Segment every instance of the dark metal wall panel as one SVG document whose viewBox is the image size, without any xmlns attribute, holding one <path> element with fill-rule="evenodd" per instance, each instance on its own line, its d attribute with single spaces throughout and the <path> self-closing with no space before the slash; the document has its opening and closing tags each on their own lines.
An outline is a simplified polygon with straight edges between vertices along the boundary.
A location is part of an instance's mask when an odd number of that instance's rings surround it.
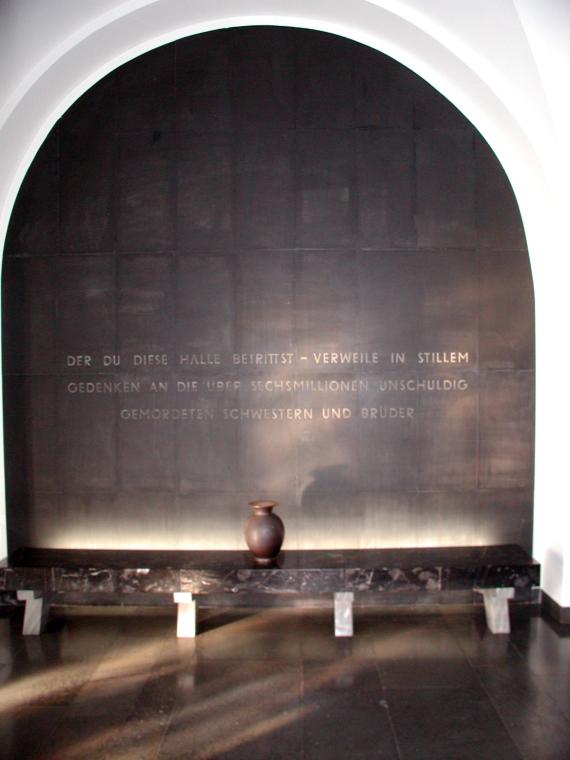
<svg viewBox="0 0 570 760">
<path fill-rule="evenodd" d="M 184 356 L 199 352 L 208 353 L 209 347 L 216 346 L 220 352 L 230 352 L 234 343 L 234 321 L 236 298 L 234 294 L 234 262 L 223 256 L 203 255 L 184 256 L 178 258 L 176 274 L 175 303 L 176 324 L 175 329 L 177 351 Z M 205 368 L 201 365 L 191 366 L 185 363 L 179 365 L 181 370 L 201 371 Z"/>
<path fill-rule="evenodd" d="M 56 273 L 56 283 L 54 287 L 55 315 L 55 331 L 58 351 L 56 357 L 59 368 L 68 371 L 75 371 L 75 367 L 69 363 L 66 357 L 89 354 L 98 351 L 108 354 L 114 350 L 116 338 L 116 263 L 114 256 L 104 255 L 92 255 L 88 256 L 62 256 L 50 262 Z"/>
<path fill-rule="evenodd" d="M 532 533 L 534 340 L 532 283 L 520 217 L 508 180 L 489 147 L 457 109 L 412 72 L 383 55 L 341 38 L 305 30 L 251 27 L 202 34 L 159 48 L 113 72 L 72 106 L 46 140 L 24 182 L 11 221 L 3 273 L 3 317 L 6 456 L 10 545 L 63 546 L 240 548 L 249 499 L 274 498 L 286 523 L 288 548 L 357 547 L 516 542 L 529 549 Z"/>
<path fill-rule="evenodd" d="M 416 221 L 419 246 L 472 247 L 475 243 L 475 166 L 472 144 L 474 135 L 468 130 L 442 129 L 420 129 L 416 131 L 417 177 L 417 214 Z"/>
<path fill-rule="evenodd" d="M 348 346 L 356 346 L 358 321 L 357 308 L 357 261 L 350 251 L 320 251 L 299 253 L 296 262 L 296 270 L 294 311 L 296 342 L 300 355 L 310 354 L 316 349 L 323 352 L 335 350 L 339 344 L 339 335 Z M 335 365 L 321 365 L 324 371 L 335 371 Z"/>
<path fill-rule="evenodd" d="M 58 379 L 52 376 L 29 376 L 21 383 L 26 395 L 25 402 L 30 414 L 25 420 L 26 445 L 22 448 L 28 453 L 29 459 L 22 471 L 22 476 L 28 480 L 28 486 L 36 491 L 58 493 L 61 489 L 59 448 L 54 445 L 58 435 Z"/>
<path fill-rule="evenodd" d="M 172 296 L 175 288 L 174 258 L 169 256 L 136 254 L 132 256 L 121 256 L 117 262 L 117 291 L 116 302 L 117 348 L 119 355 L 130 349 L 141 352 L 162 354 L 171 350 L 175 344 L 175 301 Z"/>
<path fill-rule="evenodd" d="M 296 125 L 300 128 L 321 129 L 350 128 L 354 122 L 353 53 L 340 37 L 317 37 L 310 32 L 301 31 L 297 35 L 296 100 Z"/>
<path fill-rule="evenodd" d="M 117 428 L 117 454 L 118 478 L 121 490 L 153 490 L 174 492 L 177 483 L 176 430 L 176 421 L 172 419 L 151 419 L 142 420 L 120 419 Z M 135 402 L 131 393 L 124 403 L 124 407 L 150 409 L 174 407 L 176 390 L 172 387 L 166 392 L 137 392 Z M 160 376 L 155 377 L 159 382 Z"/>
<path fill-rule="evenodd" d="M 515 197 L 507 177 L 490 148 L 480 135 L 475 135 L 475 153 L 477 169 L 477 200 L 476 209 L 479 246 L 486 249 L 524 251 L 526 247 L 524 232 Z M 521 259 L 528 260 L 525 255 Z"/>
<path fill-rule="evenodd" d="M 116 401 L 113 396 L 97 395 L 81 396 L 65 392 L 65 383 L 61 382 L 59 387 L 58 410 L 58 435 L 54 443 L 60 456 L 61 491 L 75 491 L 112 490 L 118 488 L 117 467 Z M 96 376 L 85 376 L 85 382 L 96 382 Z"/>
<path fill-rule="evenodd" d="M 421 307 L 422 295 L 421 263 L 427 252 L 411 249 L 404 253 L 391 250 L 366 251 L 360 254 L 359 279 L 359 290 L 360 310 L 358 330 L 362 346 L 378 345 L 388 352 L 398 351 L 410 354 L 420 343 L 420 336 L 422 328 L 422 311 Z"/>
<path fill-rule="evenodd" d="M 174 173 L 174 157 L 175 141 L 173 135 L 146 131 L 141 133 L 123 134 L 118 138 L 117 207 L 117 248 L 122 251 L 135 252 L 173 249 L 175 241 Z"/>
<path fill-rule="evenodd" d="M 62 130 L 60 141 L 60 211 L 61 251 L 65 253 L 101 251 L 109 251 L 114 249 L 113 206 L 114 178 L 114 136 L 103 131 L 93 134 Z"/>
<path fill-rule="evenodd" d="M 274 129 L 240 131 L 235 140 L 236 169 L 235 180 L 235 235 L 237 244 L 245 248 L 289 248 L 294 246 L 295 214 L 293 132 L 289 131 L 278 132 Z"/>
<path fill-rule="evenodd" d="M 295 72 L 296 36 L 292 30 L 285 30 L 278 36 L 261 37 L 255 29 L 245 29 L 233 36 L 230 42 L 231 89 L 232 125 L 239 130 L 254 129 L 269 130 L 273 132 L 281 126 L 283 130 L 295 128 L 296 84 Z"/>
<path fill-rule="evenodd" d="M 178 137 L 176 171 L 176 202 L 177 238 L 179 250 L 190 249 L 216 249 L 227 250 L 233 240 L 232 209 L 234 189 L 233 166 L 233 142 L 230 135 L 213 132 L 212 134 L 180 133 Z"/>
<path fill-rule="evenodd" d="M 532 282 L 528 257 L 517 252 L 509 251 L 483 249 L 479 257 L 480 295 L 479 314 L 479 368 L 500 369 L 534 368 L 534 306 Z"/>
<path fill-rule="evenodd" d="M 243 353 L 264 352 L 269 344 L 274 352 L 291 352 L 294 345 L 296 321 L 295 311 L 292 307 L 298 292 L 298 285 L 296 257 L 292 251 L 272 251 L 266 255 L 251 252 L 239 256 L 238 265 L 239 299 L 235 315 L 236 335 L 236 350 Z"/>
<path fill-rule="evenodd" d="M 430 346 L 437 346 L 437 350 L 452 352 L 460 345 L 461 351 L 469 354 L 469 367 L 475 366 L 478 352 L 478 323 L 479 317 L 478 304 L 479 298 L 476 253 L 474 249 L 456 250 L 448 249 L 423 251 L 418 265 L 421 291 L 416 306 L 420 313 L 420 342 L 428 351 Z"/>
<path fill-rule="evenodd" d="M 528 465 L 531 455 L 533 443 L 533 413 L 534 381 L 533 374 L 528 371 L 490 371 L 481 374 L 480 381 L 480 485 L 484 488 L 530 488 L 532 484 L 532 470 Z"/>
<path fill-rule="evenodd" d="M 213 490 L 232 494 L 241 489 L 241 443 L 239 425 L 229 426 L 223 418 L 223 407 L 228 404 L 237 408 L 237 394 L 226 391 L 222 394 L 215 392 L 192 394 L 182 392 L 176 404 L 202 409 L 215 415 L 213 419 L 198 419 L 189 424 L 176 424 L 176 437 L 177 459 L 179 477 L 178 492 L 185 497 L 195 492 L 206 492 Z M 210 381 L 216 384 L 228 382 L 225 377 L 217 376 Z M 184 377 L 180 375 L 180 381 L 184 386 Z"/>
<path fill-rule="evenodd" d="M 150 52 L 141 58 L 138 67 L 126 66 L 122 67 L 117 74 L 115 87 L 116 99 L 116 127 L 118 131 L 130 133 L 145 131 L 152 133 L 160 133 L 172 131 L 175 127 L 177 95 L 175 69 L 175 46 L 165 46 Z"/>
<path fill-rule="evenodd" d="M 413 247 L 416 243 L 415 214 L 415 161 L 414 138 L 412 130 L 363 129 L 357 132 L 357 168 L 359 245 L 365 248 Z"/>
<path fill-rule="evenodd" d="M 3 266 L 3 304 L 4 312 L 11 320 L 10 330 L 4 332 L 4 354 L 3 365 L 5 373 L 20 375 L 54 372 L 60 367 L 57 358 L 56 316 L 57 312 L 56 293 L 57 276 L 56 259 L 47 257 L 6 257 Z"/>
<path fill-rule="evenodd" d="M 319 130 L 301 130 L 297 131 L 299 189 L 297 203 L 297 245 L 307 248 L 330 248 L 350 246 L 355 238 L 355 219 L 356 201 L 354 146 L 355 136 L 351 130 L 323 129 Z"/>
<path fill-rule="evenodd" d="M 176 123 L 178 132 L 189 131 L 203 133 L 217 133 L 231 130 L 233 122 L 231 102 L 231 49 L 228 32 L 215 32 L 207 36 L 203 35 L 179 41 L 176 45 Z"/>
<path fill-rule="evenodd" d="M 359 127 L 372 127 L 410 129 L 414 124 L 415 99 L 417 100 L 418 88 L 422 86 L 421 79 L 403 66 L 386 65 L 386 58 L 371 49 L 362 46 L 354 49 L 354 85 L 355 125 Z"/>
<path fill-rule="evenodd" d="M 373 419 L 367 418 L 360 421 L 357 444 L 357 482 L 361 489 L 372 492 L 381 492 L 414 491 L 419 487 L 420 461 L 420 449 L 418 445 L 418 418 L 414 416 L 403 418 L 385 418 L 380 425 Z M 381 394 L 383 408 L 415 408 L 417 404 L 417 391 L 386 391 Z M 359 394 L 360 408 L 372 409 L 378 407 L 378 393 L 370 389 Z M 383 375 L 386 380 L 399 379 L 402 373 L 390 372 Z"/>
<path fill-rule="evenodd" d="M 455 394 L 450 399 L 444 394 L 422 394 L 418 400 L 419 410 L 419 481 L 420 489 L 430 491 L 476 489 L 477 479 L 477 390 L 471 386 L 468 390 Z"/>
<path fill-rule="evenodd" d="M 60 236 L 59 221 L 60 206 L 59 195 L 59 131 L 57 126 L 45 140 L 43 146 L 36 156 L 25 181 L 25 192 L 21 192 L 14 210 L 7 237 L 6 255 L 21 254 L 52 254 L 58 252 Z"/>
</svg>

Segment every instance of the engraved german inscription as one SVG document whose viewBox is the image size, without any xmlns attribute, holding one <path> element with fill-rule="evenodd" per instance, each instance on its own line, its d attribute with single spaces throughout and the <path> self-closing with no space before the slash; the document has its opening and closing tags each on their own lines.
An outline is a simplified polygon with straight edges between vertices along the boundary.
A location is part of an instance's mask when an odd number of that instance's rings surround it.
<svg viewBox="0 0 570 760">
<path fill-rule="evenodd" d="M 208 408 L 181 405 L 172 407 L 140 407 L 135 404 L 121 407 L 119 414 L 121 419 L 135 422 L 156 421 L 204 422 L 219 419 L 230 422 L 312 422 L 316 421 L 339 422 L 357 419 L 373 422 L 412 420 L 416 416 L 418 400 L 422 394 L 461 394 L 468 390 L 473 379 L 454 372 L 469 365 L 471 355 L 466 351 L 419 351 L 414 356 L 419 367 L 446 367 L 444 375 L 426 369 L 419 373 L 410 368 L 405 375 L 384 374 L 381 368 L 396 365 L 403 370 L 407 364 L 407 353 L 402 351 L 363 350 L 359 351 L 311 351 L 301 354 L 294 351 L 274 351 L 228 354 L 213 348 L 202 352 L 180 353 L 173 357 L 166 353 L 134 353 L 130 355 L 85 353 L 66 356 L 66 367 L 79 370 L 120 370 L 127 368 L 136 375 L 125 380 L 108 377 L 66 380 L 65 390 L 72 396 L 115 395 L 132 398 L 144 393 L 160 395 L 174 394 L 173 399 L 205 395 L 217 398 L 238 400 L 240 393 L 263 397 L 266 402 L 260 406 L 238 405 Z M 173 372 L 177 366 L 181 373 L 193 368 L 199 376 L 156 378 L 144 372 L 159 369 Z M 316 398 L 340 400 L 352 398 L 356 406 L 313 404 Z M 406 405 L 383 403 L 383 399 L 396 400 L 396 395 L 406 399 Z M 351 376 L 329 376 L 332 367 Z M 362 400 L 365 394 L 368 401 L 377 396 L 377 403 L 371 406 Z M 282 406 L 284 396 L 298 404 Z"/>
</svg>

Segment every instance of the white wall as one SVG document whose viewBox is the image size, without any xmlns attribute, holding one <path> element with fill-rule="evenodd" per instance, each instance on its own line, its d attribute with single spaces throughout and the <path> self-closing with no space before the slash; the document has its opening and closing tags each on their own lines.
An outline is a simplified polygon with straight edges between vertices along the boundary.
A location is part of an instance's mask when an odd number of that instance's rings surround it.
<svg viewBox="0 0 570 760">
<path fill-rule="evenodd" d="M 189 34 L 222 27 L 260 23 L 306 27 L 340 34 L 382 50 L 416 71 L 454 102 L 482 133 L 494 149 L 509 176 L 521 208 L 531 257 L 537 306 L 537 405 L 535 518 L 535 556 L 544 563 L 543 587 L 559 604 L 570 606 L 570 527 L 565 432 L 570 430 L 570 405 L 563 403 L 565 378 L 570 375 L 570 351 L 566 351 L 566 275 L 570 267 L 570 245 L 564 228 L 568 194 L 564 183 L 570 172 L 570 158 L 563 149 L 564 132 L 570 116 L 567 92 L 570 73 L 570 4 L 565 0 L 347 0 L 191 0 L 88 0 L 4 0 L 0 5 L 0 240 L 2 246 L 16 194 L 29 164 L 53 124 L 87 88 L 118 65 L 151 48 Z M 5 551 L 5 524 L 0 526 L 0 557 Z"/>
</svg>

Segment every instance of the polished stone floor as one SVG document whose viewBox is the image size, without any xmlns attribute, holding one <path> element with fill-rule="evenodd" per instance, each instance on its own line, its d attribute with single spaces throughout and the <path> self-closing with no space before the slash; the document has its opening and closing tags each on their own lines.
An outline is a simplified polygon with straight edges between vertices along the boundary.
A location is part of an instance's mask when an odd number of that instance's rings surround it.
<svg viewBox="0 0 570 760">
<path fill-rule="evenodd" d="M 481 613 L 451 607 L 412 610 L 356 609 L 354 639 L 334 639 L 330 609 L 213 610 L 200 612 L 200 635 L 195 641 L 175 639 L 175 618 L 164 614 L 112 615 L 105 613 L 57 615 L 43 637 L 21 637 L 16 616 L 0 617 L 0 757 L 4 760 L 31 758 L 58 760 L 157 760 L 193 758 L 228 760 L 316 759 L 457 760 L 568 760 L 570 756 L 570 636 L 526 609 L 516 611 L 511 635 L 492 636 L 485 629 Z"/>
</svg>

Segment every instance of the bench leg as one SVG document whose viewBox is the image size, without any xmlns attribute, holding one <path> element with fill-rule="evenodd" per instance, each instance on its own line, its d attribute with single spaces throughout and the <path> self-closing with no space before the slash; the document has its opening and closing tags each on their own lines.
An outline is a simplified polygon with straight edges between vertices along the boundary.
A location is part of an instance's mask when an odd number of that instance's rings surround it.
<svg viewBox="0 0 570 760">
<path fill-rule="evenodd" d="M 508 600 L 514 598 L 514 588 L 493 588 L 489 589 L 475 589 L 475 591 L 482 594 L 484 603 L 487 624 L 490 631 L 494 634 L 506 634 L 510 633 L 510 624 Z"/>
<path fill-rule="evenodd" d="M 334 594 L 334 610 L 335 632 L 335 637 L 351 637 L 353 634 L 353 610 L 354 592 L 338 592 Z"/>
<path fill-rule="evenodd" d="M 196 634 L 197 603 L 193 598 L 191 593 L 187 592 L 176 592 L 173 594 L 175 603 L 178 605 L 177 618 L 177 638 L 195 638 Z"/>
<path fill-rule="evenodd" d="M 49 598 L 36 591 L 30 590 L 17 590 L 17 596 L 18 600 L 25 601 L 25 605 L 23 626 L 22 635 L 40 635 L 44 630 L 49 610 Z"/>
</svg>

